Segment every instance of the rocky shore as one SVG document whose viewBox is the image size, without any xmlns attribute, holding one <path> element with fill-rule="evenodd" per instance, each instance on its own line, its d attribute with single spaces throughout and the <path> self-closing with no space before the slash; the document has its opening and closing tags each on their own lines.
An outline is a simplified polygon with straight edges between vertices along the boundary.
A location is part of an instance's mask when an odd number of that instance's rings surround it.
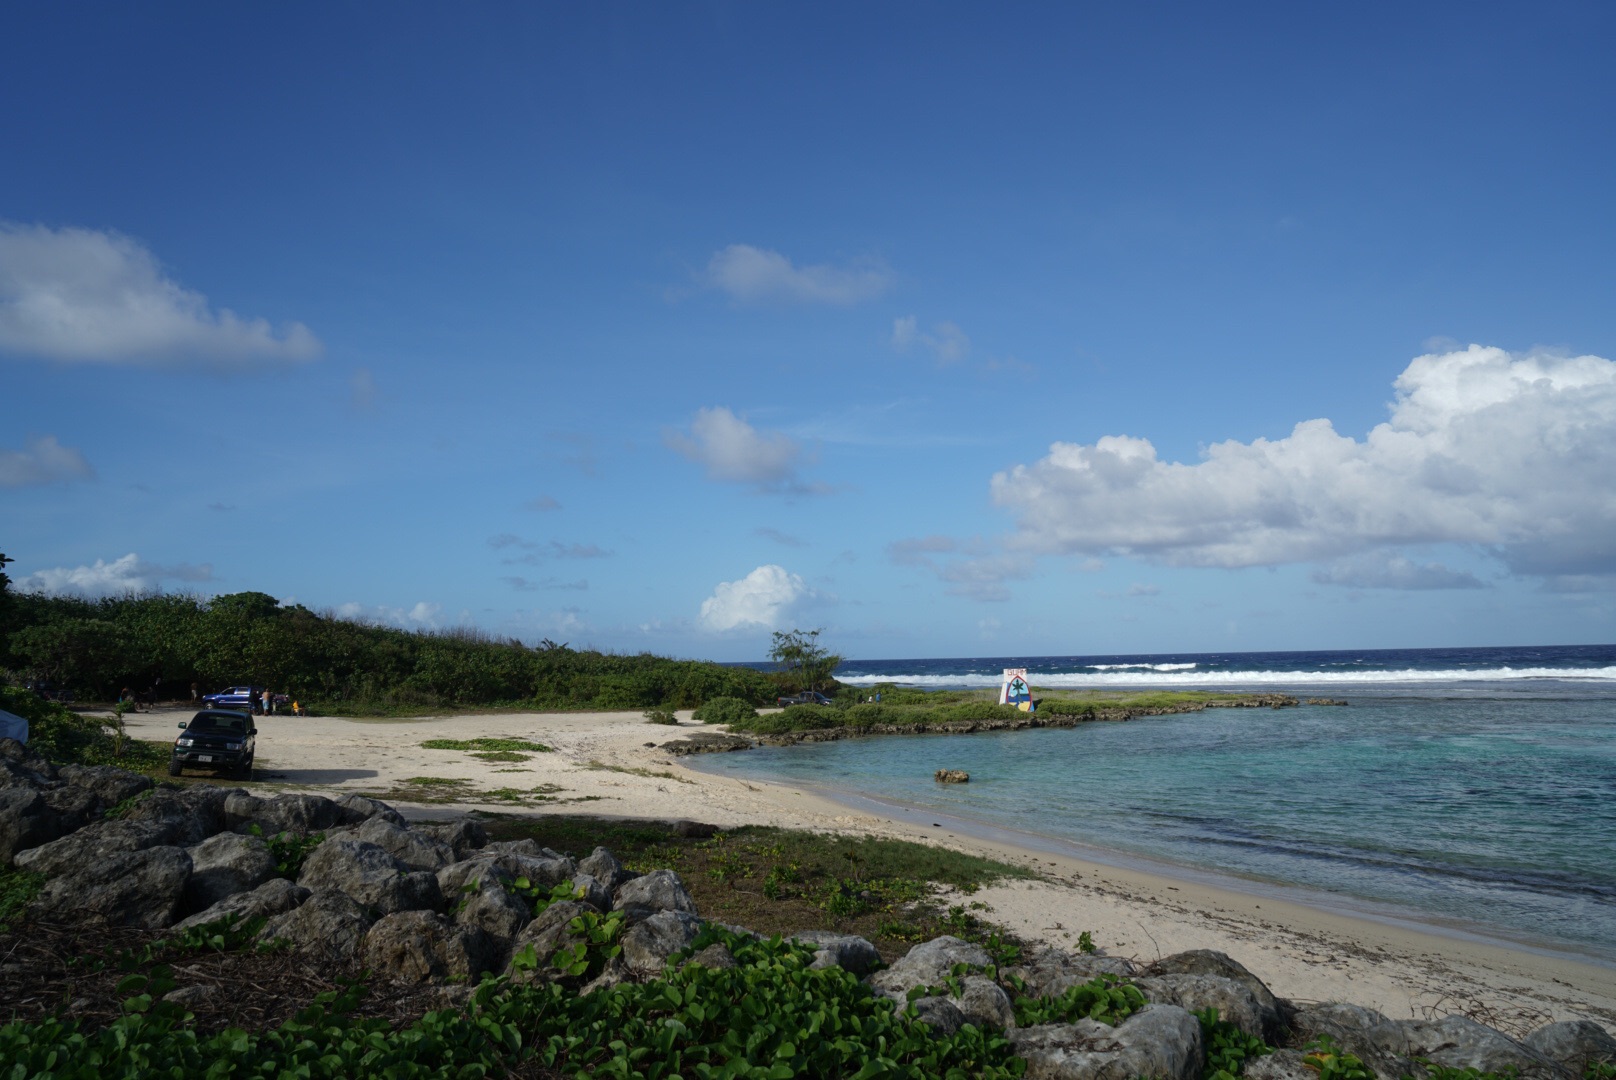
<svg viewBox="0 0 1616 1080">
<path fill-rule="evenodd" d="M 677 873 L 666 869 L 635 875 L 604 847 L 579 860 L 526 840 L 491 844 L 475 820 L 412 826 L 389 805 L 359 796 L 279 795 L 265 799 L 238 788 L 156 786 L 147 778 L 113 768 L 56 767 L 12 740 L 0 740 L 0 862 L 44 879 L 28 915 L 41 922 L 169 930 L 261 920 L 257 937 L 325 962 L 362 965 L 380 980 L 439 988 L 445 1003 L 463 1002 L 483 975 L 502 975 L 512 983 L 563 979 L 591 916 L 621 918 L 620 950 L 577 993 L 661 978 L 673 964 L 735 965 L 722 943 L 690 955 L 705 922 Z M 866 981 L 875 1000 L 886 997 L 944 1035 L 968 1025 L 1005 1033 L 1033 1077 L 1086 1078 L 1153 1076 L 1200 1080 L 1206 1058 L 1204 1026 L 1194 1013 L 1211 1008 L 1245 1035 L 1279 1049 L 1247 1061 L 1243 1074 L 1258 1080 L 1317 1080 L 1317 1069 L 1304 1064 L 1304 1047 L 1326 1035 L 1383 1080 L 1419 1075 L 1419 1063 L 1545 1080 L 1581 1078 L 1592 1063 L 1616 1060 L 1616 1039 L 1597 1024 L 1581 1021 L 1546 1024 L 1518 1041 L 1465 1016 L 1399 1021 L 1355 1005 L 1286 1002 L 1241 964 L 1216 951 L 1190 950 L 1145 963 L 1029 945 L 1014 963 L 999 967 L 983 947 L 947 935 L 916 945 L 888 967 L 864 938 L 809 928 L 793 938 L 814 951 L 813 967 L 839 967 Z M 1016 1012 L 1030 1001 L 1052 1002 L 1099 978 L 1136 989 L 1140 1004 L 1112 1025 L 1095 1018 L 1018 1025 Z M 302 851 L 299 865 L 287 866 L 286 851 Z M 168 996 L 183 1001 L 189 989 L 181 985 Z"/>
</svg>

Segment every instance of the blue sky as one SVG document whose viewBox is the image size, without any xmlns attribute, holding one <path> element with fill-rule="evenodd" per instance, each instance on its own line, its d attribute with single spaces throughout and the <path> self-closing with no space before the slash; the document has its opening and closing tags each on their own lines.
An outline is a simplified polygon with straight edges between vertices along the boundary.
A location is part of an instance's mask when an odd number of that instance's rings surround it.
<svg viewBox="0 0 1616 1080">
<path fill-rule="evenodd" d="M 251 590 L 405 626 L 473 624 L 501 634 L 722 659 L 759 659 L 774 627 L 823 626 L 837 651 L 864 658 L 1600 642 L 1616 640 L 1616 153 L 1616 11 L 1606 5 L 891 5 L 392 5 L 15 7 L 0 18 L 0 540 L 23 587 L 56 591 Z"/>
</svg>

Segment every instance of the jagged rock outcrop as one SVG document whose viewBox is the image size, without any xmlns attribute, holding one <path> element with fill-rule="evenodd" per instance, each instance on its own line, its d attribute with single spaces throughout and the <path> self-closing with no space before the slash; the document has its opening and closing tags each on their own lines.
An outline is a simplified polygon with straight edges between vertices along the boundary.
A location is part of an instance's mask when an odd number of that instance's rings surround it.
<svg viewBox="0 0 1616 1080">
<path fill-rule="evenodd" d="M 809 966 L 818 969 L 840 967 L 861 976 L 873 970 L 881 964 L 880 954 L 874 945 L 862 937 L 826 931 L 800 931 L 792 935 L 792 939 L 812 946 L 816 949 L 815 961 Z"/>
<path fill-rule="evenodd" d="M 1159 959 L 1145 969 L 1146 976 L 1159 979 L 1160 998 L 1146 994 L 1151 999 L 1180 1005 L 1193 1012 L 1211 1005 L 1218 1008 L 1222 1018 L 1236 1023 L 1247 1033 L 1272 1043 L 1288 1022 L 1290 1007 L 1273 994 L 1265 984 L 1242 965 L 1225 954 L 1214 950 L 1190 950 Z M 1203 977 L 1232 981 L 1245 991 L 1243 995 L 1219 984 L 1189 981 L 1185 978 Z"/>
<path fill-rule="evenodd" d="M 906 955 L 870 978 L 870 987 L 901 1005 L 906 1002 L 908 991 L 917 987 L 941 987 L 952 974 L 955 964 L 965 964 L 978 970 L 992 965 L 991 957 L 980 947 L 951 936 L 942 936 L 912 947 Z"/>
<path fill-rule="evenodd" d="M 379 817 L 401 826 L 406 824 L 404 817 L 391 807 L 382 802 L 355 794 L 347 794 L 335 799 L 336 804 L 342 811 L 345 825 L 358 825 L 373 817 Z"/>
<path fill-rule="evenodd" d="M 198 912 L 236 894 L 255 889 L 276 875 L 276 862 L 264 840 L 255 836 L 223 832 L 186 849 L 191 861 L 191 873 L 184 890 L 184 911 Z"/>
<path fill-rule="evenodd" d="M 596 847 L 591 854 L 579 862 L 577 866 L 578 873 L 588 876 L 601 883 L 606 890 L 613 891 L 637 875 L 627 869 L 610 851 L 603 847 Z"/>
<path fill-rule="evenodd" d="M 435 910 L 443 906 L 443 898 L 435 874 L 411 870 L 388 852 L 376 845 L 352 838 L 326 840 L 306 859 L 299 877 L 299 883 L 312 889 L 334 888 L 347 894 L 359 903 L 384 915 L 407 910 Z"/>
<path fill-rule="evenodd" d="M 1533 1031 L 1522 1041 L 1526 1047 L 1554 1061 L 1577 1076 L 1583 1076 L 1592 1064 L 1616 1064 L 1616 1039 L 1601 1026 L 1590 1021 L 1571 1021 L 1547 1024 Z"/>
<path fill-rule="evenodd" d="M 1037 997 L 1053 997 L 1065 992 L 1069 987 L 1089 982 L 1101 975 L 1131 977 L 1137 973 L 1136 965 L 1126 959 L 1093 954 L 1076 955 L 1045 945 L 1033 945 L 1025 948 L 1020 962 L 1005 969 L 1004 975 L 1021 978 L 1027 994 Z"/>
<path fill-rule="evenodd" d="M 489 969 L 502 969 L 507 962 L 516 937 L 532 918 L 531 908 L 525 900 L 508 892 L 497 877 L 490 875 L 477 879 L 477 887 L 457 903 L 451 903 L 454 923 L 460 927 L 479 929 L 486 937 L 487 965 Z"/>
<path fill-rule="evenodd" d="M 157 929 L 169 926 L 180 908 L 192 863 L 185 850 L 174 846 L 152 846 L 133 851 L 121 850 L 102 851 L 95 860 L 79 863 L 47 879 L 31 908 L 35 916 L 49 921 L 104 922 L 110 925 Z"/>
<path fill-rule="evenodd" d="M 334 888 L 314 889 L 300 906 L 270 919 L 260 933 L 259 939 L 266 942 L 283 941 L 302 953 L 338 962 L 352 961 L 358 956 L 366 933 L 374 921 L 364 906 L 344 891 Z"/>
<path fill-rule="evenodd" d="M 563 901 L 551 905 L 537 914 L 523 929 L 512 944 L 507 972 L 513 982 L 524 983 L 553 977 L 554 971 L 550 962 L 558 949 L 575 945 L 581 938 L 569 925 L 574 918 L 586 914 L 600 914 L 599 910 L 579 901 Z M 531 949 L 531 964 L 526 961 Z"/>
<path fill-rule="evenodd" d="M 1135 1077 L 1151 1077 L 1166 1080 L 1200 1080 L 1204 1044 L 1199 1021 L 1185 1010 L 1173 1005 L 1148 1005 L 1113 1028 L 1088 1018 L 1072 1024 L 1048 1024 L 1016 1029 L 1007 1034 L 1017 1054 L 1028 1061 L 1028 1080 L 1128 1080 Z"/>
<path fill-rule="evenodd" d="M 18 784 L 0 788 L 0 866 L 9 865 L 16 853 L 50 843 L 83 823 L 67 821 L 49 805 L 39 790 L 28 784 Z"/>
<path fill-rule="evenodd" d="M 613 901 L 613 910 L 622 911 L 629 922 L 640 922 L 660 912 L 670 911 L 693 915 L 697 914 L 696 906 L 678 873 L 664 868 L 626 881 L 616 889 Z"/>
<path fill-rule="evenodd" d="M 405 983 L 419 983 L 452 979 L 473 981 L 491 966 L 491 948 L 484 933 L 475 926 L 455 926 L 434 911 L 410 910 L 386 915 L 371 926 L 365 935 L 361 949 L 363 965 L 389 981 Z"/>
<path fill-rule="evenodd" d="M 676 910 L 662 910 L 635 924 L 622 937 L 622 961 L 632 975 L 644 979 L 654 978 L 661 975 L 670 957 L 691 944 L 700 932 L 704 921 L 694 914 Z"/>
<path fill-rule="evenodd" d="M 237 926 L 257 917 L 271 918 L 290 911 L 309 898 L 312 891 L 283 878 L 272 878 L 250 891 L 237 893 L 176 923 L 174 929 L 180 930 L 212 923 L 229 916 L 234 916 Z"/>
<path fill-rule="evenodd" d="M 383 848 L 409 870 L 435 872 L 457 861 L 454 848 L 448 843 L 421 831 L 396 825 L 380 817 L 372 817 L 359 826 L 353 834 L 354 839 Z"/>
<path fill-rule="evenodd" d="M 414 827 L 416 831 L 449 846 L 453 854 L 451 861 L 468 858 L 473 852 L 484 847 L 489 842 L 482 824 L 468 818 L 445 823 L 420 823 Z"/>
</svg>

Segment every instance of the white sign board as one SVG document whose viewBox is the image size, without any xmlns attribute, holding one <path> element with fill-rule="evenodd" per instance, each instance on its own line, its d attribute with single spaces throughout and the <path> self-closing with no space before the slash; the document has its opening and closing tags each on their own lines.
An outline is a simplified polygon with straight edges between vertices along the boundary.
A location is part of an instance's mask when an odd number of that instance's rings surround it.
<svg viewBox="0 0 1616 1080">
<path fill-rule="evenodd" d="M 1027 670 L 1023 668 L 1003 669 L 1003 680 L 998 704 L 1013 705 L 1027 711 L 1031 710 L 1031 693 Z"/>
</svg>

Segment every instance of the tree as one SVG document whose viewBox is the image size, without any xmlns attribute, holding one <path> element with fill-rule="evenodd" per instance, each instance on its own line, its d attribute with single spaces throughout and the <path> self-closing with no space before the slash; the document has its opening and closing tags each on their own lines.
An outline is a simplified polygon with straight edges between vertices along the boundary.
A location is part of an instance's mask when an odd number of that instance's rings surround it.
<svg viewBox="0 0 1616 1080">
<path fill-rule="evenodd" d="M 769 655 L 771 660 L 779 666 L 782 674 L 799 689 L 816 690 L 820 684 L 829 679 L 831 673 L 842 661 L 842 657 L 830 653 L 817 642 L 822 629 L 807 631 L 795 629 L 789 632 L 775 631 Z"/>
</svg>

